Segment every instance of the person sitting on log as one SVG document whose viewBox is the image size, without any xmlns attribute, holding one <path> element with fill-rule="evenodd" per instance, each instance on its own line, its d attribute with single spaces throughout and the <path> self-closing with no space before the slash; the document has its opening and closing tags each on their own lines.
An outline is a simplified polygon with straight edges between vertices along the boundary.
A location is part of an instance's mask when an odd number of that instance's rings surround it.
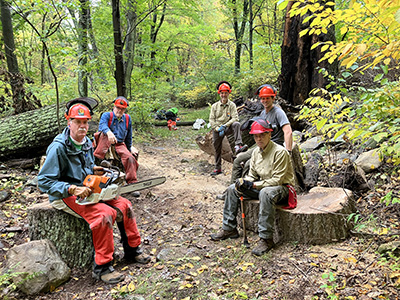
<svg viewBox="0 0 400 300">
<path fill-rule="evenodd" d="M 126 182 L 129 184 L 137 181 L 137 170 L 139 166 L 137 161 L 138 155 L 138 151 L 132 144 L 132 126 L 131 117 L 127 114 L 125 112 L 129 104 L 127 99 L 122 96 L 118 96 L 114 101 L 114 106 L 112 112 L 106 112 L 102 114 L 99 124 L 99 132 L 95 134 L 96 148 L 93 155 L 98 159 L 103 160 L 109 148 L 114 145 L 117 153 L 120 157 L 125 170 Z"/>
<path fill-rule="evenodd" d="M 116 220 L 118 210 L 122 215 L 122 220 L 117 222 L 121 235 L 124 251 L 124 258 L 129 262 L 134 262 L 146 264 L 150 261 L 150 257 L 145 255 L 140 248 L 141 238 L 138 230 L 131 203 L 128 199 L 121 197 L 105 202 L 101 202 L 89 205 L 81 205 L 76 202 L 77 197 L 84 198 L 90 195 L 92 191 L 89 187 L 82 186 L 86 176 L 91 174 L 102 175 L 102 167 L 95 166 L 92 143 L 86 136 L 89 127 L 88 122 L 92 117 L 93 108 L 97 106 L 97 101 L 92 98 L 77 98 L 68 102 L 66 106 L 66 117 L 68 121 L 68 125 L 61 134 L 57 135 L 47 150 L 45 162 L 38 176 L 38 188 L 49 195 L 49 200 L 53 207 L 63 210 L 75 216 L 83 218 L 90 226 L 95 253 L 94 258 L 93 277 L 107 283 L 116 283 L 124 280 L 124 275 L 114 270 L 112 265 L 114 252 L 113 225 Z"/>
<path fill-rule="evenodd" d="M 277 93 L 276 89 L 271 84 L 264 84 L 257 89 L 256 94 L 259 98 L 265 109 L 261 112 L 259 116 L 267 120 L 271 123 L 274 130 L 271 135 L 271 140 L 276 143 L 286 148 L 291 153 L 293 143 L 292 134 L 292 129 L 286 113 L 279 107 L 274 104 Z M 256 147 L 256 144 L 248 149 L 248 151 L 242 153 L 235 158 L 233 162 L 231 178 L 230 184 L 235 183 L 236 179 L 245 176 L 249 170 L 249 163 L 252 153 Z M 221 200 L 225 199 L 226 191 L 223 194 L 217 195 L 217 199 Z"/>
<path fill-rule="evenodd" d="M 231 92 L 231 85 L 226 81 L 222 81 L 217 84 L 217 90 L 221 100 L 212 105 L 209 117 L 209 121 L 213 132 L 213 144 L 215 151 L 215 168 L 211 175 L 217 175 L 222 173 L 221 162 L 222 143 L 225 136 L 226 135 L 234 133 L 235 147 L 235 153 L 236 155 L 248 149 L 247 145 L 243 145 L 238 114 L 236 106 L 233 102 L 228 99 Z"/>
<path fill-rule="evenodd" d="M 260 239 L 257 246 L 252 250 L 252 254 L 259 256 L 271 250 L 274 246 L 273 238 L 276 206 L 276 204 L 286 204 L 295 201 L 294 178 L 294 173 L 289 152 L 283 147 L 277 144 L 271 140 L 272 125 L 261 117 L 252 122 L 250 134 L 252 133 L 257 146 L 251 156 L 249 173 L 246 177 L 237 179 L 236 182 L 228 187 L 224 205 L 222 229 L 218 232 L 210 236 L 212 240 L 216 241 L 239 237 L 237 226 L 237 216 L 240 197 L 243 196 L 243 199 L 259 199 L 260 203 L 258 225 L 258 231 Z M 290 190 L 292 198 L 288 200 Z"/>
</svg>

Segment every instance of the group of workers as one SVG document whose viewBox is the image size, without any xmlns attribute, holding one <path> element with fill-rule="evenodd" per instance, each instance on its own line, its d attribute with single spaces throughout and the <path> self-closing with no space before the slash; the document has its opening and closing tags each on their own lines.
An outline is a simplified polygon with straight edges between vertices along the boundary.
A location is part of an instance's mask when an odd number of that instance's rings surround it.
<svg viewBox="0 0 400 300">
<path fill-rule="evenodd" d="M 67 127 L 53 141 L 49 146 L 46 153 L 46 159 L 38 175 L 38 185 L 41 190 L 49 195 L 49 200 L 53 207 L 84 219 L 91 229 L 94 249 L 93 277 L 106 283 L 114 284 L 123 281 L 125 276 L 113 268 L 114 250 L 113 225 L 117 223 L 124 251 L 124 260 L 146 265 L 151 259 L 140 248 L 141 240 L 131 202 L 127 199 L 120 196 L 110 201 L 87 205 L 81 205 L 76 202 L 77 198 L 85 198 L 92 193 L 91 189 L 82 185 L 85 177 L 91 174 L 100 175 L 104 173 L 103 168 L 95 165 L 95 157 L 102 161 L 112 144 L 120 157 L 125 171 L 127 184 L 137 182 L 138 158 L 138 151 L 132 144 L 132 119 L 126 112 L 129 102 L 125 97 L 119 96 L 114 101 L 113 111 L 103 113 L 100 119 L 95 150 L 87 134 L 90 120 L 98 103 L 95 99 L 86 97 L 73 99 L 66 104 Z M 209 237 L 215 241 L 239 237 L 236 220 L 240 198 L 260 200 L 260 210 L 258 224 L 260 242 L 251 252 L 255 255 L 262 255 L 274 247 L 273 233 L 276 204 L 287 204 L 289 195 L 294 189 L 294 174 L 290 158 L 290 152 L 292 148 L 292 131 L 286 114 L 278 107 L 274 105 L 276 90 L 269 84 L 262 85 L 256 92 L 265 109 L 259 116 L 251 120 L 249 130 L 255 141 L 255 146 L 249 149 L 242 141 L 238 114 L 235 104 L 228 99 L 233 87 L 226 81 L 221 81 L 216 88 L 221 99 L 211 107 L 209 120 L 213 131 L 213 143 L 215 151 L 215 170 L 210 174 L 214 176 L 222 173 L 221 162 L 222 141 L 226 135 L 233 134 L 235 142 L 235 159 L 233 165 L 231 185 L 225 190 L 222 229 Z M 122 218 L 117 218 L 117 211 Z"/>
</svg>

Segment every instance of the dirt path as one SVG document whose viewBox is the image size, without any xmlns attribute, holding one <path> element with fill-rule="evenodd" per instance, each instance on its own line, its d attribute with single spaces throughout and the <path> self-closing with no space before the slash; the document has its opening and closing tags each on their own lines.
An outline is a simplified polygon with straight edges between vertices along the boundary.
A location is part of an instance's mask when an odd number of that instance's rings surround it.
<svg viewBox="0 0 400 300">
<path fill-rule="evenodd" d="M 397 290 L 388 277 L 390 273 L 386 267 L 377 263 L 376 244 L 373 240 L 365 240 L 353 238 L 341 243 L 319 246 L 301 245 L 294 243 L 280 245 L 269 253 L 259 258 L 252 256 L 251 251 L 242 246 L 241 238 L 220 242 L 210 242 L 209 235 L 221 226 L 223 202 L 214 198 L 217 194 L 223 192 L 230 180 L 231 164 L 223 162 L 224 173 L 213 178 L 209 174 L 213 167 L 213 158 L 197 149 L 182 149 L 174 139 L 169 144 L 158 142 L 156 146 L 149 144 L 140 145 L 140 161 L 139 177 L 143 179 L 158 176 L 167 176 L 167 182 L 150 190 L 144 190 L 139 198 L 127 197 L 133 202 L 138 225 L 142 236 L 142 246 L 152 259 L 148 266 L 124 265 L 120 259 L 123 254 L 116 229 L 116 268 L 127 275 L 125 281 L 118 285 L 107 285 L 92 279 L 90 270 L 73 270 L 72 279 L 51 293 L 31 297 L 15 294 L 13 299 L 111 299 L 329 299 L 395 299 Z M 4 256 L 8 248 L 15 244 L 23 243 L 27 236 L 27 229 L 15 236 L 13 242 L 4 240 L 0 255 Z M 25 201 L 28 204 L 43 196 L 36 191 L 28 193 Z M 15 221 L 11 223 L 8 218 L 0 218 L 2 227 L 16 226 Z M 256 234 L 249 233 L 249 242 L 254 246 L 258 239 Z M 27 219 L 22 217 L 17 225 L 26 228 Z M 184 134 L 186 129 L 180 128 L 179 134 Z M 9 208 L 4 203 L 1 210 Z"/>
</svg>

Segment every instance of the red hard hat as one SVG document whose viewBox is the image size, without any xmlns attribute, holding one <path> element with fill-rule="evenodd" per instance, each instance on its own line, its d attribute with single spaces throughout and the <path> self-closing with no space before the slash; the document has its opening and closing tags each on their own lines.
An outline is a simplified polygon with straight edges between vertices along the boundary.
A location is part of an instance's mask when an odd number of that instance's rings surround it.
<svg viewBox="0 0 400 300">
<path fill-rule="evenodd" d="M 91 119 L 91 116 L 90 109 L 86 106 L 80 103 L 72 105 L 69 109 L 68 112 L 68 113 L 66 116 L 67 120 L 72 119 Z"/>
<path fill-rule="evenodd" d="M 221 83 L 223 84 L 219 85 L 218 90 L 218 94 L 220 94 L 220 92 L 224 91 L 228 91 L 226 92 L 231 93 L 231 89 L 229 85 L 226 83 Z"/>
<path fill-rule="evenodd" d="M 268 121 L 261 119 L 257 119 L 259 120 L 256 120 L 252 123 L 251 128 L 250 134 L 260 134 L 266 132 L 272 132 L 273 130 L 272 126 L 271 125 Z"/>
<path fill-rule="evenodd" d="M 117 97 L 114 101 L 114 105 L 121 108 L 127 108 L 128 104 L 129 105 L 128 101 L 125 97 L 121 96 Z"/>
<path fill-rule="evenodd" d="M 276 96 L 276 90 L 271 85 L 267 84 L 263 86 L 259 90 L 259 94 L 258 92 L 259 97 L 267 97 Z"/>
</svg>

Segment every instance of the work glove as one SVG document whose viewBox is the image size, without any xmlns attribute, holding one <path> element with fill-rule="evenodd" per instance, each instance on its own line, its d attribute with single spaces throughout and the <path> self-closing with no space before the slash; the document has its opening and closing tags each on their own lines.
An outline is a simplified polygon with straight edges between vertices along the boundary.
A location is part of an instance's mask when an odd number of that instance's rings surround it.
<svg viewBox="0 0 400 300">
<path fill-rule="evenodd" d="M 245 180 L 242 178 L 238 178 L 240 179 L 236 179 L 235 186 L 235 188 L 238 192 L 242 193 L 246 191 L 251 189 L 253 186 L 253 182 Z"/>
<path fill-rule="evenodd" d="M 105 171 L 104 173 L 104 168 L 100 166 L 94 166 L 93 171 L 94 175 L 104 175 Z"/>
<path fill-rule="evenodd" d="M 226 128 L 226 126 L 225 125 L 221 125 L 218 129 L 219 136 L 223 136 L 225 132 Z"/>
<path fill-rule="evenodd" d="M 80 198 L 85 198 L 89 196 L 92 192 L 90 188 L 83 186 L 81 186 L 71 185 L 68 190 L 68 193 L 72 195 L 74 195 Z"/>
</svg>

